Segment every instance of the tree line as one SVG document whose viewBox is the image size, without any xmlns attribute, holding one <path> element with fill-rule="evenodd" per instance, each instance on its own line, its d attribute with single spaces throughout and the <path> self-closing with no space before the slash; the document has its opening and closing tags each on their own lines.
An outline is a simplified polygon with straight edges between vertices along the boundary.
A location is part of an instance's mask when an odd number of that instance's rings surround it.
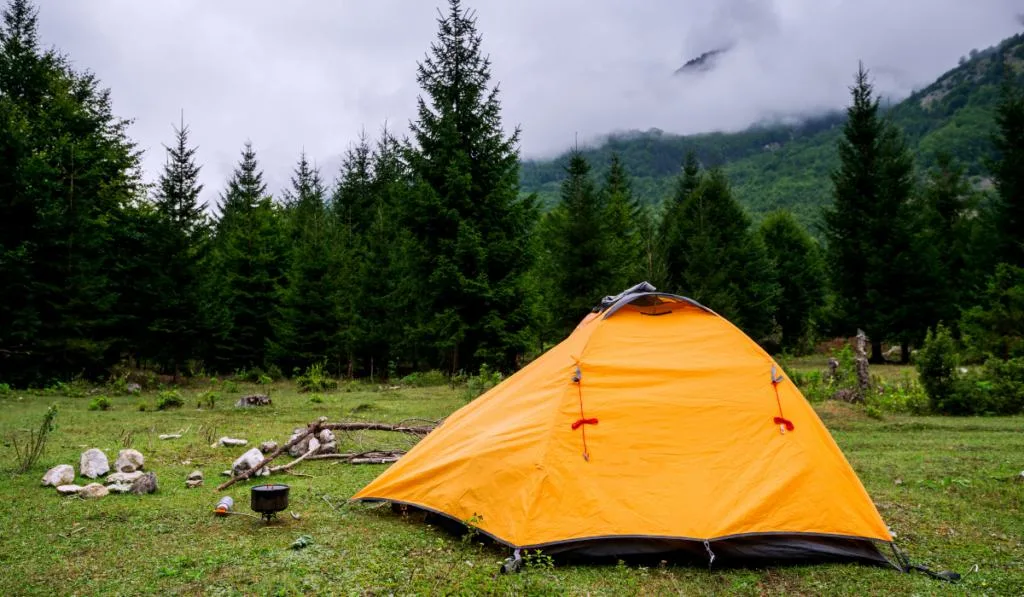
<svg viewBox="0 0 1024 597">
<path fill-rule="evenodd" d="M 9 0 L 0 35 L 0 380 L 36 385 L 76 376 L 101 378 L 116 364 L 128 362 L 174 374 L 255 370 L 287 376 L 321 362 L 336 375 L 378 377 L 411 370 L 478 371 L 482 365 L 510 372 L 563 338 L 600 299 L 643 280 L 707 304 L 772 351 L 807 351 L 817 337 L 867 330 L 879 359 L 883 341 L 904 344 L 903 358 L 939 322 L 955 325 L 962 311 L 981 303 L 1001 263 L 1020 268 L 1024 110 L 1019 87 L 1005 86 L 998 112 L 997 152 L 990 161 L 994 192 L 974 191 L 956 160 L 943 158 L 921 181 L 898 129 L 881 116 L 865 70 L 858 72 L 840 146 L 841 166 L 833 173 L 832 205 L 823 214 L 824 247 L 789 213 L 777 210 L 756 227 L 736 200 L 722 168 L 705 166 L 691 153 L 681 165 L 673 193 L 657 208 L 636 201 L 629 173 L 617 156 L 600 180 L 580 152 L 572 153 L 557 205 L 546 211 L 520 188 L 519 129 L 503 132 L 500 103 L 474 16 L 454 0 L 437 20 L 437 39 L 416 70 L 421 92 L 408 137 L 399 138 L 385 128 L 375 140 L 362 136 L 347 150 L 338 173 L 321 173 L 304 154 L 297 158 L 288 190 L 271 197 L 253 144 L 243 144 L 237 165 L 212 207 L 201 202 L 200 166 L 185 123 L 176 127 L 156 184 L 144 184 L 138 150 L 93 74 L 75 71 L 66 56 L 39 46 L 36 11 L 28 0 Z"/>
</svg>

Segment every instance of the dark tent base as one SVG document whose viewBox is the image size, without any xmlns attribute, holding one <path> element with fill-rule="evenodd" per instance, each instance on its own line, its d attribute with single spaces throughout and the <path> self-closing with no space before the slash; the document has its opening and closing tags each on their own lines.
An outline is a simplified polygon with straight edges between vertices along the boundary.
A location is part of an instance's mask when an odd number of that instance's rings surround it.
<svg viewBox="0 0 1024 597">
<path fill-rule="evenodd" d="M 638 536 L 599 537 L 533 546 L 524 546 L 523 550 L 537 550 L 559 562 L 570 564 L 613 564 L 621 560 L 627 563 L 656 565 L 662 561 L 688 565 L 722 567 L 753 567 L 834 563 L 850 563 L 901 568 L 885 556 L 879 547 L 880 543 L 870 539 L 822 534 L 802 533 L 750 533 L 704 541 L 696 539 Z M 423 512 L 425 523 L 434 525 L 456 535 L 464 535 L 469 529 L 464 523 L 444 513 L 427 509 L 417 505 L 392 502 L 392 509 Z M 515 547 L 482 532 L 479 539 L 507 547 Z"/>
</svg>

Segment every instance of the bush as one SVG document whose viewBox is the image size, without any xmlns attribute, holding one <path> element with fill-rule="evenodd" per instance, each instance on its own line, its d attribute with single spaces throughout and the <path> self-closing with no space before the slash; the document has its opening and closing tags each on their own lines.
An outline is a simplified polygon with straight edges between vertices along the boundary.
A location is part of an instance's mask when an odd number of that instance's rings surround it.
<svg viewBox="0 0 1024 597">
<path fill-rule="evenodd" d="M 198 395 L 198 407 L 205 407 L 210 409 L 214 409 L 216 404 L 220 397 L 219 393 L 212 390 L 208 390 Z"/>
<path fill-rule="evenodd" d="M 989 398 L 984 402 L 985 412 L 1002 415 L 1012 415 L 1024 412 L 1024 358 L 1016 358 L 1008 360 L 990 359 L 984 366 L 986 380 L 990 386 Z"/>
<path fill-rule="evenodd" d="M 12 392 L 11 387 L 5 383 L 0 383 L 0 397 L 9 396 Z"/>
<path fill-rule="evenodd" d="M 296 381 L 300 392 L 321 392 L 336 389 L 338 385 L 336 381 L 330 378 L 325 369 L 325 363 L 319 363 L 309 366 L 305 373 L 297 378 Z"/>
<path fill-rule="evenodd" d="M 168 390 L 160 393 L 157 398 L 156 409 L 159 410 L 165 410 L 173 408 L 179 408 L 183 406 L 184 402 L 177 390 Z"/>
<path fill-rule="evenodd" d="M 430 387 L 447 385 L 449 381 L 448 377 L 443 372 L 436 370 L 411 373 L 400 380 L 400 385 L 416 387 Z"/>
<path fill-rule="evenodd" d="M 962 409 L 961 398 L 957 396 L 959 385 L 957 381 L 957 368 L 958 362 L 955 343 L 949 330 L 940 323 L 934 330 L 929 329 L 926 334 L 926 338 L 915 359 L 915 364 L 920 380 L 929 399 L 930 405 L 935 412 L 955 414 L 969 414 Z"/>
<path fill-rule="evenodd" d="M 310 402 L 314 404 L 320 404 L 324 401 L 322 396 L 318 394 L 313 394 L 310 398 Z"/>
<path fill-rule="evenodd" d="M 503 381 L 503 377 L 500 371 L 492 371 L 487 364 L 482 364 L 478 375 L 472 375 L 467 378 L 465 396 L 467 400 L 472 400 L 485 393 Z"/>
<path fill-rule="evenodd" d="M 104 411 L 112 409 L 112 402 L 108 397 L 104 396 L 98 396 L 91 400 L 88 406 L 88 410 L 92 411 L 97 410 L 102 410 Z"/>
<path fill-rule="evenodd" d="M 885 382 L 876 379 L 876 392 L 869 394 L 866 400 L 869 409 L 874 408 L 881 412 L 921 415 L 930 413 L 930 400 L 922 384 L 909 375 L 905 375 L 901 380 Z"/>
</svg>

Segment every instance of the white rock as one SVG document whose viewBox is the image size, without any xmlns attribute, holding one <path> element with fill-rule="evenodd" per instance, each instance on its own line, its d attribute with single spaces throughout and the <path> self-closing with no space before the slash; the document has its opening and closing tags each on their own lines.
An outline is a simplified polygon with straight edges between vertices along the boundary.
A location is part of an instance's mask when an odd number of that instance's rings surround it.
<svg viewBox="0 0 1024 597">
<path fill-rule="evenodd" d="M 202 480 L 204 476 L 200 470 L 196 470 L 187 475 L 187 480 Z"/>
<path fill-rule="evenodd" d="M 308 452 L 312 451 L 315 454 L 320 448 L 321 444 L 319 440 L 315 438 L 311 438 L 307 446 L 306 451 Z"/>
<path fill-rule="evenodd" d="M 144 474 L 142 471 L 136 471 L 132 472 L 118 472 L 112 473 L 106 477 L 106 483 L 109 484 L 113 483 L 118 484 L 129 484 L 129 485 Z"/>
<path fill-rule="evenodd" d="M 52 468 L 42 477 L 42 486 L 58 486 L 71 484 L 74 480 L 75 476 L 74 470 L 71 465 L 63 464 Z"/>
<path fill-rule="evenodd" d="M 80 474 L 85 477 L 94 479 L 103 475 L 110 471 L 109 461 L 105 453 L 99 449 L 92 448 L 82 453 L 80 460 Z"/>
<path fill-rule="evenodd" d="M 109 489 L 100 483 L 90 483 L 82 488 L 78 495 L 87 498 L 100 498 L 109 494 Z"/>
<path fill-rule="evenodd" d="M 274 441 L 266 441 L 261 443 L 259 447 L 262 452 L 266 454 L 272 452 L 278 448 L 278 443 Z"/>
<path fill-rule="evenodd" d="M 107 485 L 107 489 L 111 492 L 121 494 L 130 493 L 132 485 L 127 483 L 115 483 Z"/>
<path fill-rule="evenodd" d="M 62 495 L 75 495 L 79 493 L 83 489 L 82 486 L 77 485 L 73 484 L 67 484 L 65 485 L 60 485 L 56 487 L 57 492 Z"/>
<path fill-rule="evenodd" d="M 121 449 L 114 465 L 114 470 L 118 472 L 129 473 L 139 471 L 144 468 L 144 457 L 139 451 L 132 449 Z"/>
<path fill-rule="evenodd" d="M 296 457 L 300 456 L 308 451 L 308 446 L 311 436 L 308 436 L 290 447 L 288 451 L 289 455 Z M 295 428 L 292 435 L 289 439 L 289 443 L 299 436 L 306 432 L 307 428 Z"/>
<path fill-rule="evenodd" d="M 227 437 L 222 437 L 218 440 L 217 445 L 223 447 L 239 447 L 247 445 L 248 441 L 244 439 L 239 439 Z"/>
<path fill-rule="evenodd" d="M 164 440 L 177 439 L 181 438 L 183 436 L 180 434 L 162 434 L 158 436 L 160 440 Z"/>
<path fill-rule="evenodd" d="M 257 448 L 252 448 L 241 456 L 233 463 L 231 471 L 235 477 L 241 475 L 257 466 L 263 461 L 264 457 L 261 451 Z M 256 476 L 269 475 L 268 467 L 265 467 L 256 473 Z"/>
<path fill-rule="evenodd" d="M 338 453 L 337 444 L 333 441 L 323 444 L 318 451 L 319 454 L 333 454 Z"/>
<path fill-rule="evenodd" d="M 333 433 L 330 429 L 325 429 L 320 432 L 318 437 L 321 445 L 337 441 Z"/>
<path fill-rule="evenodd" d="M 186 488 L 190 489 L 198 487 L 203 485 L 203 479 L 197 479 L 195 480 L 186 480 Z"/>
</svg>

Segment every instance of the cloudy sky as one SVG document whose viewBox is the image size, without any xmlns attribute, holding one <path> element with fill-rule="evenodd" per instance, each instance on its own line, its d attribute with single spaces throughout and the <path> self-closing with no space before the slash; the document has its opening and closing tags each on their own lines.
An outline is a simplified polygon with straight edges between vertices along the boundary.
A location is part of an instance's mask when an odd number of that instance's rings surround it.
<svg viewBox="0 0 1024 597">
<path fill-rule="evenodd" d="M 1020 31 L 1024 0 L 467 0 L 464 5 L 475 10 L 495 79 L 501 86 L 505 125 L 521 125 L 524 157 L 544 157 L 568 149 L 577 133 L 581 144 L 612 131 L 655 128 L 682 133 L 738 129 L 765 117 L 810 113 L 843 106 L 859 59 L 872 71 L 879 91 L 899 97 L 932 81 L 973 48 L 984 48 Z M 373 137 L 385 122 L 401 133 L 415 112 L 415 68 L 435 36 L 437 10 L 444 0 L 38 0 L 42 41 L 69 54 L 79 68 L 92 70 L 112 90 L 117 114 L 135 120 L 131 133 L 146 152 L 146 176 L 155 179 L 182 109 L 203 166 L 204 198 L 213 204 L 234 166 L 244 140 L 252 140 L 273 192 L 286 183 L 300 151 L 305 150 L 333 180 L 340 156 L 363 128 Z M 731 46 L 712 72 L 680 78 L 671 75 L 681 64 L 705 50 Z"/>
</svg>

